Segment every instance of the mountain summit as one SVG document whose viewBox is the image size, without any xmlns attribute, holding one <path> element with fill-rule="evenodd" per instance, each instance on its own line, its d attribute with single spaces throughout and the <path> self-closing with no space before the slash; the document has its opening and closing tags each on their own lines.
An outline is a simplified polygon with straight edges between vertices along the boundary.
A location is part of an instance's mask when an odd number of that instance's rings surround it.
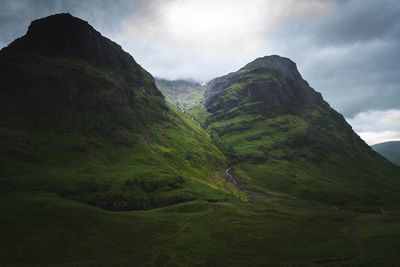
<svg viewBox="0 0 400 267">
<path fill-rule="evenodd" d="M 85 21 L 68 14 L 58 14 L 31 22 L 26 34 L 0 51 L 0 78 L 3 84 L 1 91 L 2 97 L 0 101 L 2 108 L 0 112 L 5 112 L 7 117 L 18 116 L 22 118 L 29 118 L 30 123 L 26 124 L 42 128 L 52 127 L 92 131 L 112 132 L 116 125 L 126 125 L 127 118 L 133 118 L 137 121 L 156 120 L 162 116 L 161 110 L 167 109 L 161 93 L 156 87 L 153 77 L 136 62 L 131 55 L 122 50 L 120 46 L 103 36 Z M 16 123 L 15 119 L 9 122 Z"/>
<path fill-rule="evenodd" d="M 266 106 L 279 105 L 286 110 L 298 108 L 308 108 L 323 101 L 321 94 L 314 91 L 302 77 L 298 71 L 295 63 L 287 58 L 276 56 L 267 56 L 255 60 L 242 68 L 238 71 L 212 80 L 207 84 L 208 89 L 206 93 L 206 106 L 209 111 L 213 112 L 219 109 L 227 111 L 234 107 L 245 103 L 253 105 L 252 109 L 259 109 L 266 110 Z"/>
<path fill-rule="evenodd" d="M 258 58 L 244 66 L 241 70 L 249 69 L 253 69 L 266 67 L 280 71 L 283 75 L 290 78 L 294 80 L 302 80 L 302 78 L 297 68 L 296 63 L 289 59 L 289 58 L 278 56 L 280 55 L 273 55 L 269 56 L 266 56 Z"/>
<path fill-rule="evenodd" d="M 78 58 L 106 66 L 120 69 L 127 68 L 133 68 L 137 65 L 132 56 L 122 50 L 120 46 L 107 38 L 103 36 L 85 21 L 75 17 L 68 13 L 62 13 L 36 20 L 31 23 L 25 36 L 16 40 L 9 46 L 4 49 L 7 53 L 18 54 L 32 54 L 44 56 L 66 56 Z"/>
</svg>

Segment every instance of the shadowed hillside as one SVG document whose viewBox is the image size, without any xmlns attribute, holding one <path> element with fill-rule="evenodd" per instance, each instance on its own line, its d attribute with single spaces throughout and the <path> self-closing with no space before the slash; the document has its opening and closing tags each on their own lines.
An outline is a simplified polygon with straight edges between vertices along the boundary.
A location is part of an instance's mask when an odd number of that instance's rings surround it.
<svg viewBox="0 0 400 267">
<path fill-rule="evenodd" d="M 259 58 L 237 71 L 210 81 L 207 86 L 205 106 L 210 114 L 206 120 L 207 129 L 229 157 L 234 167 L 252 184 L 262 188 L 294 195 L 303 198 L 337 205 L 369 203 L 376 205 L 398 201 L 400 177 L 399 168 L 388 162 L 375 152 L 357 136 L 341 115 L 331 108 L 322 98 L 320 94 L 313 90 L 301 76 L 297 69 L 296 64 L 289 59 L 277 56 Z"/>
<path fill-rule="evenodd" d="M 211 81 L 204 96 L 204 86 L 183 81 L 156 81 L 170 103 L 166 102 L 151 75 L 117 44 L 104 37 L 86 22 L 69 14 L 58 14 L 32 22 L 26 34 L 0 51 L 0 248 L 0 266 L 380 266 L 392 266 L 400 262 L 398 250 L 400 246 L 399 169 L 374 152 L 354 134 L 350 126 L 301 78 L 294 63 L 287 59 L 275 56 L 258 59 L 237 72 Z"/>
<path fill-rule="evenodd" d="M 18 39 L 0 52 L 1 108 L 0 132 L 2 145 L 1 172 L 7 178 L 2 180 L 2 191 L 17 190 L 40 190 L 54 192 L 60 196 L 108 209 L 117 210 L 145 209 L 189 201 L 200 198 L 219 198 L 217 193 L 207 185 L 212 177 L 226 166 L 224 157 L 211 141 L 208 134 L 174 108 L 168 106 L 155 84 L 153 77 L 139 65 L 118 45 L 101 35 L 86 22 L 67 14 L 59 14 L 32 22 L 26 35 Z"/>
</svg>

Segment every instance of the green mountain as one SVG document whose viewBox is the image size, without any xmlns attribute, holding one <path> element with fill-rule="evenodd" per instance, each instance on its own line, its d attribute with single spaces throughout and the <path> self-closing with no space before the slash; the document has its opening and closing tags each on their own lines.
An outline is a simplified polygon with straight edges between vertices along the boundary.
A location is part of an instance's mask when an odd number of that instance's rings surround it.
<svg viewBox="0 0 400 267">
<path fill-rule="evenodd" d="M 118 210 L 146 209 L 204 198 L 218 200 L 219 196 L 208 184 L 215 175 L 226 166 L 224 155 L 212 143 L 207 133 L 175 109 L 167 105 L 161 93 L 156 87 L 153 77 L 139 65 L 118 45 L 104 37 L 85 22 L 68 14 L 59 14 L 32 22 L 26 35 L 18 39 L 0 52 L 1 108 L 1 175 L 6 178 L 1 180 L 3 192 L 26 190 L 53 192 L 60 196 L 107 209 Z"/>
<path fill-rule="evenodd" d="M 322 98 L 320 94 L 313 90 L 301 76 L 294 62 L 286 58 L 275 56 L 259 58 L 237 71 L 210 81 L 207 86 L 205 105 L 210 114 L 206 120 L 207 130 L 227 154 L 235 170 L 242 175 L 241 180 L 245 183 L 265 189 L 292 195 L 305 199 L 338 205 L 356 205 L 365 203 L 380 205 L 386 202 L 393 203 L 399 200 L 399 190 L 400 175 L 399 168 L 386 161 L 359 138 L 341 115 L 331 108 Z"/>
<path fill-rule="evenodd" d="M 165 97 L 167 102 L 174 106 L 178 107 L 181 111 L 188 114 L 191 119 L 196 121 L 199 124 L 204 124 L 205 122 L 206 111 L 204 103 L 205 97 L 206 86 L 202 85 L 198 82 L 186 80 L 169 80 L 158 78 L 155 79 L 157 86 Z"/>
<path fill-rule="evenodd" d="M 338 114 L 301 78 L 292 62 L 287 59 L 272 57 L 257 60 L 237 72 L 211 81 L 206 89 L 196 84 L 157 82 L 173 105 L 168 104 L 157 87 L 152 76 L 117 44 L 104 37 L 86 22 L 67 14 L 58 14 L 32 22 L 26 34 L 0 51 L 0 260 L 1 266 L 326 266 L 395 266 L 400 260 L 399 251 L 400 245 L 399 168 L 389 163 L 364 144 Z M 181 88 L 177 103 L 171 97 L 175 88 Z M 190 117 L 201 118 L 209 133 Z"/>
<path fill-rule="evenodd" d="M 400 141 L 389 141 L 391 142 L 387 142 L 376 144 L 371 146 L 373 150 L 380 154 L 396 165 L 400 165 Z"/>
</svg>

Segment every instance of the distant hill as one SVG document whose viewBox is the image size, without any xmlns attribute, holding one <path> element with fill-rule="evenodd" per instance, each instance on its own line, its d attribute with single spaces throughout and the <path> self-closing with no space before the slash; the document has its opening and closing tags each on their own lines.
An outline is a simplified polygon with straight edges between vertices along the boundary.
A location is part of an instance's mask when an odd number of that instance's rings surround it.
<svg viewBox="0 0 400 267">
<path fill-rule="evenodd" d="M 387 142 L 376 144 L 371 146 L 373 150 L 374 150 L 395 164 L 400 166 L 400 141 L 389 141 L 391 142 Z"/>
<path fill-rule="evenodd" d="M 159 78 L 155 78 L 156 85 L 165 97 L 167 102 L 177 107 L 182 111 L 188 114 L 193 119 L 200 124 L 204 124 L 205 120 L 206 111 L 204 103 L 205 97 L 206 86 L 202 85 L 197 82 L 189 80 L 168 80 Z"/>
</svg>

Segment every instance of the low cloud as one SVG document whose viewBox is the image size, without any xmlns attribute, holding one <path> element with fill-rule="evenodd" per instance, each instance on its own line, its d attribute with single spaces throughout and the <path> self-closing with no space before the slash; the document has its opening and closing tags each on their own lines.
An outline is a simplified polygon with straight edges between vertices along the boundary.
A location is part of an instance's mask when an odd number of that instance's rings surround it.
<svg viewBox="0 0 400 267">
<path fill-rule="evenodd" d="M 123 29 L 120 35 L 114 37 L 129 51 L 134 52 L 139 61 L 155 75 L 173 79 L 191 77 L 201 81 L 206 81 L 229 72 L 236 70 L 255 58 L 265 55 L 264 46 L 267 36 L 281 25 L 294 19 L 304 18 L 308 16 L 321 16 L 331 11 L 335 7 L 333 3 L 321 0 L 300 1 L 296 0 L 270 1 L 260 0 L 248 1 L 244 0 L 198 1 L 176 0 L 167 2 L 161 5 L 148 5 L 148 16 L 137 17 L 133 15 L 125 19 L 122 25 Z M 172 61 L 174 66 L 170 67 Z"/>
</svg>

